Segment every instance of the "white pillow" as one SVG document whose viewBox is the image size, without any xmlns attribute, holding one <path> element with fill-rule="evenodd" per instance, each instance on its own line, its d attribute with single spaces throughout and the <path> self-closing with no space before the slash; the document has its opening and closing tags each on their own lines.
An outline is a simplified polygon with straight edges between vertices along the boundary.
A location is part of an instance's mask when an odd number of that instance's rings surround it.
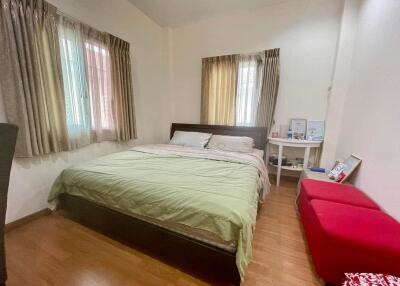
<svg viewBox="0 0 400 286">
<path fill-rule="evenodd" d="M 236 136 L 214 135 L 213 135 L 210 140 L 206 148 L 213 149 L 221 150 L 225 151 L 240 152 L 250 153 L 253 152 L 254 143 L 254 139 L 249 137 Z"/>
<path fill-rule="evenodd" d="M 175 131 L 173 136 L 169 143 L 169 144 L 176 145 L 189 146 L 191 147 L 204 148 L 205 146 L 208 142 L 209 141 L 212 134 L 211 133 L 193 132 L 179 131 Z"/>
<path fill-rule="evenodd" d="M 259 149 L 254 148 L 253 151 L 253 153 L 262 158 L 264 157 L 264 151 Z"/>
</svg>

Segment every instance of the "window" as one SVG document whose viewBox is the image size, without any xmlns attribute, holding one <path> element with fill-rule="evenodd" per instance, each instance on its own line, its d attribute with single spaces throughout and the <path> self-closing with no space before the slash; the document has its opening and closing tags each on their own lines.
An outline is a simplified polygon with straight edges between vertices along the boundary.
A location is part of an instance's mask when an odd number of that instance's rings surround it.
<svg viewBox="0 0 400 286">
<path fill-rule="evenodd" d="M 87 62 L 87 74 L 89 89 L 89 93 L 91 113 L 91 125 L 92 129 L 100 128 L 104 130 L 111 130 L 115 127 L 113 126 L 112 109 L 111 84 L 110 54 L 108 50 L 103 43 L 96 41 L 85 41 L 85 50 Z"/>
<path fill-rule="evenodd" d="M 261 66 L 262 62 L 260 58 L 255 56 L 242 56 L 239 61 L 238 74 L 237 86 L 236 107 L 236 125 L 241 126 L 255 126 L 256 120 L 257 108 L 260 96 L 261 86 L 261 79 L 260 74 L 262 71 Z"/>
<path fill-rule="evenodd" d="M 85 140 L 89 140 L 90 128 L 89 104 L 87 96 L 86 73 L 84 63 L 84 56 L 79 45 L 79 39 L 74 33 L 73 29 L 60 29 L 60 51 L 65 99 L 66 117 L 68 132 L 73 137 L 86 136 Z"/>
<path fill-rule="evenodd" d="M 73 23 L 65 22 L 61 22 L 59 26 L 59 34 L 60 50 L 64 88 L 66 115 L 67 126 L 69 135 L 72 140 L 73 144 L 77 147 L 104 140 L 112 140 L 116 139 L 116 133 L 114 125 L 112 105 L 112 82 L 110 54 L 107 46 L 101 37 L 101 33 L 97 33 L 91 30 L 89 31 L 81 26 Z"/>
<path fill-rule="evenodd" d="M 214 57 L 202 58 L 202 65 L 201 107 L 200 120 L 203 124 L 229 125 L 246 126 L 260 126 L 271 128 L 273 123 L 273 118 L 278 94 L 280 70 L 279 67 L 279 49 L 272 49 L 257 53 L 241 55 L 226 55 Z"/>
</svg>

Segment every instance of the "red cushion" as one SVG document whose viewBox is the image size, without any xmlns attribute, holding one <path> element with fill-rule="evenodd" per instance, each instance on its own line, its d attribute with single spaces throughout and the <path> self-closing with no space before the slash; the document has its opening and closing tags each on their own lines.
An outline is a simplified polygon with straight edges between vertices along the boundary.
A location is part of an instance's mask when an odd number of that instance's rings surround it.
<svg viewBox="0 0 400 286">
<path fill-rule="evenodd" d="M 362 272 L 383 273 L 400 276 L 400 224 L 390 216 L 380 211 L 366 208 L 347 205 L 333 202 L 318 200 L 311 200 L 310 207 L 305 230 L 312 257 L 317 271 L 324 280 L 329 282 L 338 284 L 343 281 L 344 273 L 349 272 Z"/>
<path fill-rule="evenodd" d="M 379 255 L 387 255 L 390 257 L 397 254 L 400 262 L 400 224 L 394 219 L 381 211 L 319 200 L 313 200 L 310 205 L 316 214 L 323 230 L 330 238 L 347 245 L 354 244 L 358 247 L 365 247 L 369 252 L 374 251 Z"/>
<path fill-rule="evenodd" d="M 366 195 L 356 187 L 348 185 L 333 183 L 308 179 L 303 179 L 301 182 L 301 193 L 310 201 L 313 199 L 317 199 L 324 200 L 346 204 L 364 207 L 374 209 L 381 209 L 378 205 Z"/>
</svg>

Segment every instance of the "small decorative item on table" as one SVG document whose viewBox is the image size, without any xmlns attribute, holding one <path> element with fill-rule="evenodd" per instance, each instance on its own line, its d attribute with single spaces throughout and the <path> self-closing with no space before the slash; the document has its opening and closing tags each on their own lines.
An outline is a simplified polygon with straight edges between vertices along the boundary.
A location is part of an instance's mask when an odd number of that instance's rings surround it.
<svg viewBox="0 0 400 286">
<path fill-rule="evenodd" d="M 307 123 L 307 140 L 314 141 L 320 141 L 324 139 L 325 126 L 325 122 L 322 120 L 308 120 Z"/>
<path fill-rule="evenodd" d="M 328 177 L 336 182 L 340 182 L 345 176 L 344 170 L 346 166 L 345 165 L 344 163 L 337 161 L 336 160 L 335 164 L 332 169 L 329 173 Z"/>
<path fill-rule="evenodd" d="M 293 139 L 300 140 L 304 140 L 305 138 L 305 137 L 304 133 L 294 132 L 293 135 Z"/>
<path fill-rule="evenodd" d="M 276 132 L 272 132 L 271 135 L 272 138 L 278 138 L 279 137 L 279 133 L 275 131 Z"/>
<path fill-rule="evenodd" d="M 280 129 L 279 133 L 281 138 L 287 138 L 288 136 L 289 129 L 289 125 L 287 124 L 282 124 L 280 125 Z"/>
<path fill-rule="evenodd" d="M 307 129 L 307 120 L 305 119 L 291 119 L 291 123 L 290 126 L 291 130 L 293 133 L 293 139 L 304 139 Z"/>
<path fill-rule="evenodd" d="M 351 156 L 350 156 L 343 162 L 336 161 L 335 164 L 329 174 L 329 178 L 335 181 L 335 182 L 344 183 L 354 172 L 360 165 L 362 161 L 361 159 L 356 156 L 352 154 Z"/>
</svg>

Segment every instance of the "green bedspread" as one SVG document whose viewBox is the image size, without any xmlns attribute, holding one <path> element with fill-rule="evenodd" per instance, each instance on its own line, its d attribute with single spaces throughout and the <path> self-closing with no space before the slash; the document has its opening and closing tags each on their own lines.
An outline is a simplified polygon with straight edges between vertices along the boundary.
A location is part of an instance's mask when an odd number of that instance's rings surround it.
<svg viewBox="0 0 400 286">
<path fill-rule="evenodd" d="M 236 261 L 239 272 L 243 280 L 246 267 L 250 260 L 252 251 L 251 242 L 256 219 L 260 182 L 258 171 L 255 167 L 245 164 L 207 159 L 187 157 L 175 155 L 160 155 L 129 150 L 124 152 L 116 153 L 79 165 L 64 170 L 56 180 L 49 195 L 49 201 L 56 199 L 59 194 L 66 193 L 81 197 L 127 214 L 135 214 L 181 224 L 209 231 L 219 235 L 224 241 L 237 241 Z"/>
</svg>

